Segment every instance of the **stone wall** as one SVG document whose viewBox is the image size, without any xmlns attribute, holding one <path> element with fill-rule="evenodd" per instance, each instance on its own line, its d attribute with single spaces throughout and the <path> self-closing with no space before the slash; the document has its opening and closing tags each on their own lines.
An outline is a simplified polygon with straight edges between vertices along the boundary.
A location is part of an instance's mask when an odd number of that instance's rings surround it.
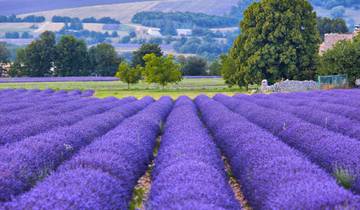
<svg viewBox="0 0 360 210">
<path fill-rule="evenodd" d="M 305 91 L 318 90 L 319 88 L 317 82 L 313 81 L 299 81 L 289 80 L 278 82 L 273 85 L 269 86 L 268 87 L 267 82 L 266 80 L 262 82 L 262 85 L 260 89 L 261 92 L 301 92 Z"/>
</svg>

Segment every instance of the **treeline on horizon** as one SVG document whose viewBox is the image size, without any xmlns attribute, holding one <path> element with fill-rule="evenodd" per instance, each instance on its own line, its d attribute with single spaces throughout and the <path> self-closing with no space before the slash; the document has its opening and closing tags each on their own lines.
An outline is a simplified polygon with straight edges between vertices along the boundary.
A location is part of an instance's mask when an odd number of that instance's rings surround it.
<svg viewBox="0 0 360 210">
<path fill-rule="evenodd" d="M 84 40 L 77 39 L 70 35 L 64 35 L 57 41 L 54 33 L 46 31 L 40 35 L 39 39 L 33 41 L 31 44 L 24 48 L 19 48 L 16 53 L 16 57 L 14 61 L 10 63 L 11 65 L 9 72 L 8 71 L 9 76 L 29 76 L 33 77 L 54 76 L 114 76 L 118 66 L 122 59 L 117 53 L 112 45 L 104 43 L 93 46 L 89 48 L 88 47 Z"/>
<path fill-rule="evenodd" d="M 94 17 L 89 17 L 81 19 L 76 17 L 62 16 L 53 16 L 52 18 L 52 22 L 59 23 L 70 23 L 75 22 L 88 23 L 92 23 L 111 24 L 121 24 L 121 22 L 113 18 L 109 17 L 104 17 L 97 19 Z"/>
<path fill-rule="evenodd" d="M 35 40 L 28 46 L 17 50 L 15 60 L 11 63 L 10 58 L 11 54 L 9 48 L 4 44 L 0 43 L 0 77 L 4 71 L 3 64 L 10 64 L 10 70 L 6 73 L 12 77 L 21 77 L 25 76 L 34 77 L 61 76 L 115 76 L 120 64 L 125 62 L 130 64 L 131 69 L 139 70 L 138 66 L 145 67 L 144 55 L 153 54 L 159 57 L 165 57 L 160 46 L 156 44 L 144 44 L 137 50 L 133 52 L 131 57 L 125 58 L 118 55 L 114 47 L 110 44 L 104 43 L 88 47 L 85 42 L 70 35 L 64 35 L 57 41 L 54 33 L 50 32 L 44 32 L 39 39 Z M 191 76 L 208 76 L 206 75 L 216 76 L 220 75 L 220 65 L 216 59 L 212 64 L 202 57 L 196 56 L 185 57 L 185 56 L 174 57 L 175 63 L 180 66 L 182 75 Z"/>
<path fill-rule="evenodd" d="M 179 29 L 181 28 L 186 29 L 190 29 L 198 27 L 203 28 L 216 28 L 233 27 L 238 25 L 239 20 L 235 18 L 231 17 L 211 15 L 206 14 L 202 13 L 184 12 L 171 12 L 150 11 L 140 12 L 134 15 L 132 19 L 132 23 L 140 24 L 145 26 L 152 27 L 161 28 L 171 23 L 173 27 Z"/>
<path fill-rule="evenodd" d="M 0 15 L 0 23 L 20 23 L 24 22 L 31 23 L 41 23 L 46 21 L 45 17 L 41 16 L 30 15 L 23 18 L 17 17 L 16 15 L 12 15 L 8 16 Z"/>
<path fill-rule="evenodd" d="M 56 16 L 56 15 L 52 17 L 51 21 L 57 23 L 70 23 L 75 22 L 86 23 L 90 23 L 111 24 L 121 24 L 121 22 L 113 18 L 109 17 L 103 17 L 98 19 L 94 17 L 89 17 L 81 19 L 76 17 L 62 16 Z M 6 16 L 4 15 L 0 15 L 0 23 L 23 23 L 21 22 L 28 23 L 41 23 L 46 21 L 46 18 L 43 16 L 30 15 L 22 18 L 15 15 Z"/>
</svg>

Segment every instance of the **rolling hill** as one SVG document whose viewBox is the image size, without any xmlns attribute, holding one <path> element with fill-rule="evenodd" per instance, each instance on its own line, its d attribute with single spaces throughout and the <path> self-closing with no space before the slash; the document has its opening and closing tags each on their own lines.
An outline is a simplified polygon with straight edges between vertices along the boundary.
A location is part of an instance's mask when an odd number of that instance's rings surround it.
<svg viewBox="0 0 360 210">
<path fill-rule="evenodd" d="M 143 11 L 159 11 L 168 12 L 172 11 L 193 12 L 199 12 L 216 15 L 223 15 L 229 12 L 232 6 L 236 5 L 239 0 L 228 0 L 220 2 L 217 0 L 164 0 L 142 1 L 135 0 L 126 2 L 124 0 L 118 1 L 123 3 L 109 3 L 116 1 L 106 0 L 109 4 L 104 4 L 71 8 L 47 10 L 22 14 L 21 16 L 24 16 L 32 14 L 44 16 L 48 19 L 55 15 L 77 17 L 82 18 L 92 16 L 99 18 L 101 17 L 108 16 L 119 20 L 124 23 L 130 23 L 131 18 L 137 13 Z M 94 3 L 97 1 L 88 1 Z"/>
<path fill-rule="evenodd" d="M 148 1 L 146 0 L 52 0 L 50 4 L 48 0 L 0 0 L 1 9 L 0 10 L 0 15 L 6 15 L 17 14 L 30 13 L 42 11 L 59 9 L 80 7 L 97 5 L 112 4 L 118 3 L 135 2 Z"/>
<path fill-rule="evenodd" d="M 236 5 L 239 0 L 165 0 L 75 0 L 55 0 L 50 4 L 45 0 L 0 0 L 1 8 L 0 15 L 18 14 L 22 17 L 31 14 L 46 16 L 48 20 L 55 15 L 77 17 L 82 18 L 92 16 L 99 18 L 101 17 L 108 16 L 119 20 L 124 23 L 129 23 L 134 14 L 143 11 L 158 11 L 169 12 L 173 11 L 190 12 L 200 12 L 213 15 L 223 15 L 229 13 L 232 6 Z M 355 23 L 360 23 L 360 14 L 358 9 L 353 7 L 345 8 L 345 19 L 355 21 Z M 331 10 L 324 7 L 314 6 L 319 16 L 331 16 Z"/>
</svg>

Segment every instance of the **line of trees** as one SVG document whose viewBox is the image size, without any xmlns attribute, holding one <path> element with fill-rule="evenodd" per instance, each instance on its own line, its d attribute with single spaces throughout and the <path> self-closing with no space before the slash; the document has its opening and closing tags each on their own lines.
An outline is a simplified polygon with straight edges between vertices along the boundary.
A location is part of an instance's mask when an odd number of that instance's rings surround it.
<svg viewBox="0 0 360 210">
<path fill-rule="evenodd" d="M 10 58 L 11 54 L 5 43 L 0 42 L 0 77 L 3 76 L 3 72 L 5 71 L 5 65 L 6 65 L 10 62 Z"/>
<path fill-rule="evenodd" d="M 63 35 L 57 43 L 55 34 L 51 32 L 44 32 L 39 39 L 34 41 L 28 47 L 18 49 L 16 59 L 12 64 L 9 72 L 10 76 L 28 76 L 33 77 L 56 76 L 87 76 L 91 75 L 106 76 L 114 76 L 119 77 L 121 81 L 126 82 L 130 89 L 130 84 L 138 83 L 142 79 L 148 83 L 154 83 L 164 87 L 170 83 L 175 83 L 182 80 L 181 64 L 171 55 L 165 56 L 158 45 L 154 44 L 145 44 L 134 53 L 130 64 L 118 56 L 112 45 L 106 44 L 99 44 L 88 49 L 84 41 L 79 40 L 72 36 Z M 2 76 L 4 65 L 10 64 L 10 52 L 4 43 L 0 43 L 0 76 Z"/>
<path fill-rule="evenodd" d="M 103 17 L 98 19 L 94 17 L 89 17 L 82 19 L 76 17 L 62 16 L 53 16 L 52 18 L 52 22 L 59 23 L 69 23 L 73 22 L 90 23 L 94 23 L 111 24 L 120 24 L 120 21 L 110 17 Z"/>
<path fill-rule="evenodd" d="M 320 33 L 320 35 L 323 41 L 325 33 L 345 33 L 349 32 L 349 28 L 348 28 L 344 19 L 339 18 L 333 19 L 325 17 L 318 17 L 317 20 L 317 26 Z"/>
<path fill-rule="evenodd" d="M 198 27 L 207 28 L 211 28 L 232 27 L 238 25 L 238 19 L 229 17 L 210 15 L 202 13 L 182 12 L 173 12 L 165 13 L 167 12 L 149 11 L 141 12 L 134 15 L 131 22 L 146 26 L 151 27 L 163 28 L 163 30 L 167 28 L 173 29 L 180 28 L 193 28 Z"/>
<path fill-rule="evenodd" d="M 55 34 L 51 32 L 44 32 L 39 39 L 34 41 L 25 48 L 18 49 L 16 58 L 10 69 L 9 74 L 11 76 L 34 76 L 38 77 L 51 76 L 87 76 L 91 75 L 104 76 L 114 76 L 121 59 L 117 54 L 113 46 L 105 43 L 94 46 L 88 49 L 86 43 L 82 40 L 77 39 L 73 36 L 67 35 L 62 36 L 58 42 L 56 42 Z"/>
<path fill-rule="evenodd" d="M 40 16 L 30 15 L 23 18 L 17 17 L 16 15 L 12 15 L 8 16 L 0 15 L 0 23 L 19 23 L 23 22 L 34 23 L 38 23 L 45 22 L 45 20 L 46 20 L 44 16 Z"/>
<path fill-rule="evenodd" d="M 29 32 L 22 32 L 24 33 L 16 32 L 6 32 L 5 34 L 5 38 L 8 39 L 26 39 L 33 38 L 33 34 L 32 36 Z"/>
<path fill-rule="evenodd" d="M 177 60 L 178 62 L 181 66 L 181 71 L 184 76 L 220 76 L 221 66 L 218 58 L 209 63 L 209 61 L 202 57 L 198 56 L 191 56 L 187 57 L 183 56 L 178 56 Z"/>
</svg>

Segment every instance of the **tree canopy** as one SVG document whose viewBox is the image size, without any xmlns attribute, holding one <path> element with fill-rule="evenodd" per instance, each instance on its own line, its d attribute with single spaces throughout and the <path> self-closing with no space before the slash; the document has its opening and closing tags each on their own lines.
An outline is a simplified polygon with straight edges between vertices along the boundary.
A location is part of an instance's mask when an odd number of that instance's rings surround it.
<svg viewBox="0 0 360 210">
<path fill-rule="evenodd" d="M 214 59 L 216 60 L 212 61 L 209 67 L 209 75 L 212 76 L 220 76 L 221 74 L 221 66 L 220 59 Z"/>
<path fill-rule="evenodd" d="M 131 22 L 150 27 L 164 28 L 162 27 L 166 26 L 170 21 L 173 24 L 172 27 L 179 28 L 192 28 L 196 27 L 211 28 L 230 27 L 235 26 L 239 22 L 236 18 L 221 16 L 210 15 L 202 13 L 182 12 L 168 12 L 170 13 L 155 11 L 143 11 L 145 12 L 140 12 L 134 15 Z"/>
<path fill-rule="evenodd" d="M 134 84 L 138 83 L 141 78 L 142 71 L 142 67 L 141 66 L 131 67 L 128 63 L 124 62 L 122 62 L 119 66 L 118 70 L 115 76 L 121 80 L 123 82 L 127 83 L 128 85 L 128 89 L 130 89 L 130 84 Z"/>
<path fill-rule="evenodd" d="M 23 22 L 34 23 L 38 23 L 45 22 L 45 17 L 41 16 L 30 15 L 23 18 L 17 17 L 16 15 L 12 15 L 8 16 L 0 15 L 0 23 L 14 23 Z"/>
<path fill-rule="evenodd" d="M 83 40 L 78 40 L 72 36 L 64 35 L 66 36 L 62 36 L 59 42 L 56 47 L 56 55 L 54 63 L 55 65 L 55 76 L 83 76 L 88 75 L 88 61 L 87 46 Z"/>
<path fill-rule="evenodd" d="M 223 75 L 226 81 L 230 85 L 238 85 L 259 84 L 262 79 L 267 79 L 272 82 L 283 79 L 297 79 L 301 80 L 308 79 L 313 79 L 315 75 L 320 38 L 316 23 L 316 15 L 312 7 L 308 1 L 304 0 L 262 0 L 262 1 L 251 5 L 245 12 L 244 17 L 240 25 L 242 32 L 235 42 L 228 57 L 224 60 L 227 66 L 235 65 L 236 69 L 227 71 L 223 69 Z M 229 71 L 235 71 L 230 74 Z"/>
<path fill-rule="evenodd" d="M 139 49 L 133 52 L 132 65 L 133 67 L 137 67 L 135 66 L 139 65 L 143 67 L 145 66 L 145 63 L 144 56 L 148 54 L 153 54 L 157 56 L 163 56 L 163 53 L 159 45 L 155 44 L 143 44 Z"/>
<path fill-rule="evenodd" d="M 154 54 L 148 54 L 144 56 L 144 59 L 146 63 L 143 73 L 144 78 L 147 83 L 155 83 L 159 84 L 163 87 L 170 83 L 175 83 L 181 81 L 182 77 L 179 64 L 175 63 L 174 58 L 172 55 L 166 56 L 157 56 Z"/>
<path fill-rule="evenodd" d="M 17 57 L 15 61 L 14 67 L 19 69 L 13 69 L 13 73 L 18 72 L 17 74 L 22 75 L 38 77 L 44 76 L 48 76 L 52 74 L 51 71 L 55 57 L 55 43 L 56 45 L 55 34 L 52 32 L 46 31 L 39 36 L 41 37 L 37 40 L 35 40 L 23 50 L 17 51 Z M 23 71 L 26 69 L 26 72 Z"/>
<path fill-rule="evenodd" d="M 0 43 L 0 78 L 3 74 L 3 70 L 4 71 L 3 65 L 9 62 L 10 56 L 10 52 L 6 46 L 6 44 L 1 42 Z"/>
<path fill-rule="evenodd" d="M 325 17 L 318 17 L 317 20 L 317 26 L 320 33 L 321 38 L 323 39 L 325 34 L 328 33 L 345 33 L 349 32 L 349 30 L 344 19 L 339 18 L 335 19 L 333 19 Z"/>
<path fill-rule="evenodd" d="M 207 75 L 207 62 L 204 58 L 197 56 L 189 56 L 191 57 L 184 58 L 182 62 L 182 66 L 181 68 L 183 75 L 190 76 L 200 76 Z"/>
<path fill-rule="evenodd" d="M 118 56 L 118 55 L 115 49 L 112 45 L 106 43 L 102 43 L 92 47 L 89 50 L 89 68 L 91 72 L 92 75 L 110 76 L 114 76 L 118 68 L 119 64 L 121 60 Z"/>
</svg>

